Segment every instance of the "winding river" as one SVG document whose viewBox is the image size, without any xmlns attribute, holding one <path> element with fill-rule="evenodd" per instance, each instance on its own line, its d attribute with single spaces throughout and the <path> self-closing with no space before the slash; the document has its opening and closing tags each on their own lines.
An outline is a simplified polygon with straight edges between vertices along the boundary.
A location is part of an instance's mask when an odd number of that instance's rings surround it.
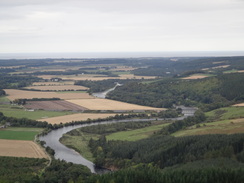
<svg viewBox="0 0 244 183">
<path fill-rule="evenodd" d="M 59 140 L 63 135 L 64 134 L 74 129 L 80 128 L 83 127 L 95 125 L 108 124 L 122 122 L 135 122 L 148 121 L 163 120 L 165 119 L 157 118 L 151 118 L 149 119 L 134 119 L 120 120 L 116 120 L 100 122 L 96 122 L 88 124 L 72 125 L 74 126 L 63 127 L 56 130 L 52 130 L 51 132 L 46 135 L 42 136 L 39 137 L 39 140 L 44 141 L 46 142 L 46 146 L 48 146 L 54 150 L 55 150 L 55 158 L 63 160 L 77 164 L 81 164 L 86 166 L 90 169 L 92 173 L 101 173 L 106 170 L 100 169 L 96 169 L 94 164 L 90 161 L 81 156 L 79 153 L 74 150 L 67 147 L 60 143 Z M 189 116 L 193 116 L 196 110 L 196 108 L 182 107 L 182 112 L 184 116 L 176 118 L 166 119 L 169 120 L 181 120 Z"/>
</svg>

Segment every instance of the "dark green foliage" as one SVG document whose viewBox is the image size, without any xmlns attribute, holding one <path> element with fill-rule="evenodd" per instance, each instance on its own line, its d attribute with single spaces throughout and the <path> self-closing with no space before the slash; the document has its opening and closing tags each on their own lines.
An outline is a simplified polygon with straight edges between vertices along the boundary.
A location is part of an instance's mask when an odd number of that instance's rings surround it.
<svg viewBox="0 0 244 183">
<path fill-rule="evenodd" d="M 0 182 L 9 183 L 18 182 L 23 183 L 21 182 L 28 183 L 32 183 L 34 179 L 39 179 L 38 175 L 42 169 L 46 166 L 47 162 L 47 160 L 46 159 L 26 158 L 6 157 L 0 157 Z"/>
<path fill-rule="evenodd" d="M 107 124 L 101 125 L 89 126 L 78 129 L 74 131 L 68 132 L 71 135 L 75 133 L 75 131 L 80 131 L 88 133 L 103 134 L 107 134 L 120 131 L 130 130 L 142 128 L 149 126 L 150 126 L 151 122 L 135 122 L 137 123 L 129 122 L 124 122 L 126 123 L 121 123 Z"/>
<path fill-rule="evenodd" d="M 148 84 L 144 84 L 137 82 L 131 82 L 127 83 L 113 91 L 109 93 L 108 98 L 143 105 L 157 107 L 171 107 L 175 104 L 186 105 L 197 105 L 205 111 L 211 110 L 229 105 L 235 102 L 244 100 L 244 85 L 242 84 L 244 80 L 244 73 L 238 73 L 232 74 L 220 75 L 216 77 L 207 78 L 200 80 L 190 80 L 168 79 L 160 80 L 160 81 Z"/>
<path fill-rule="evenodd" d="M 69 181 L 79 182 L 83 182 L 83 180 L 87 179 L 87 177 L 91 175 L 91 174 L 88 168 L 84 167 L 83 165 L 79 165 L 71 163 L 68 163 L 62 160 L 63 161 L 57 160 L 52 160 L 52 164 L 48 167 L 46 169 L 44 173 L 40 179 L 39 182 L 48 183 L 56 183 L 61 182 L 65 183 Z"/>
<path fill-rule="evenodd" d="M 175 165 L 194 161 L 198 160 L 216 158 L 223 157 L 232 159 L 233 158 L 239 157 L 240 160 L 243 156 L 242 153 L 244 149 L 244 134 L 235 134 L 233 135 L 213 135 L 193 136 L 189 136 L 177 138 L 169 136 L 157 135 L 147 139 L 141 140 L 135 142 L 119 141 L 106 141 L 106 138 L 103 137 L 97 141 L 91 140 L 89 144 L 94 155 L 100 158 L 104 157 L 103 161 L 103 165 L 107 166 L 108 162 L 114 162 L 115 166 L 121 167 L 140 163 L 152 163 L 156 165 L 161 168 L 167 167 Z"/>
<path fill-rule="evenodd" d="M 6 95 L 5 91 L 1 89 L 0 90 L 0 96 L 2 96 Z"/>
<path fill-rule="evenodd" d="M 112 174 L 107 174 L 99 176 L 90 177 L 90 178 L 86 183 L 131 183 L 170 183 L 208 183 L 212 182 L 217 183 L 244 183 L 244 169 L 229 169 L 211 168 L 199 170 L 178 170 L 164 171 L 154 167 L 150 166 L 142 166 L 144 165 L 134 168 L 130 168 L 119 171 Z"/>
<path fill-rule="evenodd" d="M 30 76 L 19 76 L 11 75 L 3 73 L 0 73 L 0 89 L 7 89 L 11 88 L 15 89 L 28 86 L 29 85 L 34 82 L 36 82 L 42 79 L 39 78 Z"/>
<path fill-rule="evenodd" d="M 52 128 L 52 125 L 51 125 L 46 122 L 40 122 L 38 121 L 25 118 L 21 118 L 7 117 L 3 115 L 4 114 L 0 112 L 0 122 L 4 121 L 7 122 L 8 122 L 12 125 L 10 126 L 21 127 L 33 127 L 48 128 Z"/>
</svg>

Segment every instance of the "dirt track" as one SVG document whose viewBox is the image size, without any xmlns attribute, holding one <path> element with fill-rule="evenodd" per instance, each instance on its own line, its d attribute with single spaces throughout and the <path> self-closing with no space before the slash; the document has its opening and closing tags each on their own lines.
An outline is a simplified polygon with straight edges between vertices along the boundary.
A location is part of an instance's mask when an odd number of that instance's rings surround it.
<svg viewBox="0 0 244 183">
<path fill-rule="evenodd" d="M 19 157 L 38 158 L 48 158 L 48 157 L 44 151 L 36 144 L 32 141 L 13 140 L 8 140 L 0 139 L 0 156 L 6 156 Z"/>
</svg>

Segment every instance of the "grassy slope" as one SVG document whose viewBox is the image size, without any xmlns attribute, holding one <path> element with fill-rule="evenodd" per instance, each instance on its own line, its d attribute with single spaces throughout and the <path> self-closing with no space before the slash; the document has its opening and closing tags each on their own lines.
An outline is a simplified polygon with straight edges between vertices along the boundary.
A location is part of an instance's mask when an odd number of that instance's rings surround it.
<svg viewBox="0 0 244 183">
<path fill-rule="evenodd" d="M 211 122 L 203 123 L 198 126 L 195 125 L 180 131 L 173 133 L 172 135 L 177 137 L 180 136 L 194 135 L 211 134 L 224 134 L 243 133 L 244 131 L 244 107 L 224 107 L 226 108 L 222 108 L 211 111 L 206 113 L 206 115 Z"/>
<path fill-rule="evenodd" d="M 135 130 L 125 131 L 113 133 L 107 136 L 106 135 L 107 140 L 120 140 L 135 141 L 140 140 L 146 138 L 147 138 L 155 132 L 168 125 L 170 124 L 168 123 L 166 124 L 162 124 L 154 125 L 149 127 L 137 129 Z"/>
<path fill-rule="evenodd" d="M 30 140 L 30 141 L 34 140 L 35 136 L 36 135 L 42 131 L 44 129 L 38 128 L 25 128 L 9 127 L 11 128 L 1 129 L 0 132 L 0 139 L 18 140 Z"/>
</svg>

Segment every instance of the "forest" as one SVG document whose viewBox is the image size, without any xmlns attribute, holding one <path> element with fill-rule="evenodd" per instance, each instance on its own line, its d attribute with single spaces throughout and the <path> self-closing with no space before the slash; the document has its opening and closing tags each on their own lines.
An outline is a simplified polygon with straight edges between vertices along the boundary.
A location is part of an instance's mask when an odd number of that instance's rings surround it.
<svg viewBox="0 0 244 183">
<path fill-rule="evenodd" d="M 164 79 L 150 83 L 144 83 L 135 81 L 126 83 L 122 86 L 115 89 L 117 90 L 109 93 L 108 98 L 121 101 L 156 107 L 162 107 L 169 108 L 175 105 L 197 106 L 198 107 L 205 111 L 207 111 L 226 106 L 239 102 L 242 102 L 244 99 L 244 87 L 243 83 L 244 77 L 244 73 L 235 73 L 231 74 L 220 75 L 199 80 L 184 80 L 172 78 Z"/>
</svg>

